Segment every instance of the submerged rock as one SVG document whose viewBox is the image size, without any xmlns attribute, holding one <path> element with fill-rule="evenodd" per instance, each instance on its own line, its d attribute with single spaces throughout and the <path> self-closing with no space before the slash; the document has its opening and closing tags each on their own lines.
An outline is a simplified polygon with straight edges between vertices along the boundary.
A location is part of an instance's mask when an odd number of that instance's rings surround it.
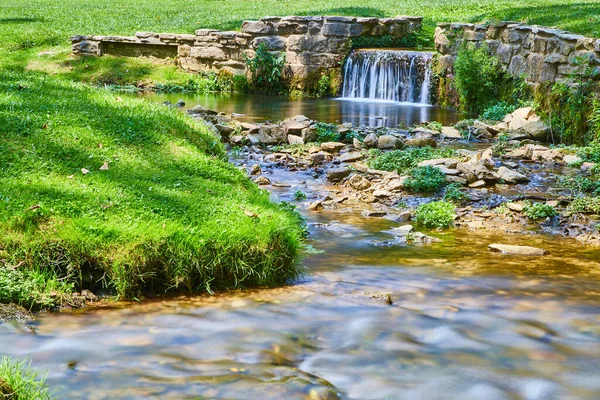
<svg viewBox="0 0 600 400">
<path fill-rule="evenodd" d="M 546 250 L 539 248 L 527 246 L 510 245 L 500 244 L 491 244 L 488 246 L 488 250 L 494 252 L 498 252 L 507 255 L 535 256 L 543 256 L 549 253 Z"/>
</svg>

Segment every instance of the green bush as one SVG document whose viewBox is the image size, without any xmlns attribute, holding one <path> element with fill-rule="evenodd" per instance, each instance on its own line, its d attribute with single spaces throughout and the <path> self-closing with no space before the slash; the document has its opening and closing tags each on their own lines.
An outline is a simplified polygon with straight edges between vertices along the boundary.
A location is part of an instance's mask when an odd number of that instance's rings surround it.
<svg viewBox="0 0 600 400">
<path fill-rule="evenodd" d="M 331 91 L 331 79 L 329 75 L 322 75 L 319 79 L 318 83 L 317 84 L 317 91 L 316 93 L 317 97 L 323 97 L 329 95 Z"/>
<path fill-rule="evenodd" d="M 13 400 L 48 400 L 56 398 L 54 394 L 50 392 L 45 383 L 45 377 L 32 369 L 31 364 L 24 361 L 20 362 L 14 361 L 4 355 L 0 364 L 0 399 Z"/>
<path fill-rule="evenodd" d="M 422 225 L 429 228 L 444 228 L 449 227 L 453 224 L 455 217 L 455 208 L 454 204 L 444 201 L 438 201 L 420 205 L 415 212 L 415 220 Z"/>
<path fill-rule="evenodd" d="M 404 183 L 404 186 L 407 190 L 415 192 L 435 192 L 440 189 L 446 184 L 445 175 L 440 169 L 433 166 L 422 166 L 413 168 L 409 173 L 407 178 Z"/>
<path fill-rule="evenodd" d="M 479 118 L 482 119 L 492 121 L 501 121 L 506 115 L 511 113 L 515 111 L 517 107 L 516 105 L 512 105 L 504 101 L 499 101 L 491 106 L 487 107 Z"/>
<path fill-rule="evenodd" d="M 298 201 L 305 200 L 307 199 L 307 195 L 302 191 L 301 190 L 297 190 L 294 194 L 294 199 Z"/>
<path fill-rule="evenodd" d="M 441 149 L 437 149 L 427 146 L 423 147 L 410 147 L 405 149 L 386 152 L 385 153 L 379 150 L 370 150 L 368 164 L 375 169 L 389 171 L 397 171 L 400 175 L 406 172 L 410 169 L 416 167 L 419 162 L 430 159 L 452 157 L 455 155 L 455 151 L 447 148 Z"/>
<path fill-rule="evenodd" d="M 557 215 L 556 209 L 552 206 L 547 204 L 539 203 L 535 203 L 533 204 L 529 204 L 524 207 L 524 213 L 528 218 L 532 220 L 536 220 L 542 218 L 553 217 Z"/>
<path fill-rule="evenodd" d="M 270 51 L 265 43 L 260 43 L 253 58 L 244 55 L 244 59 L 251 78 L 250 83 L 252 90 L 256 92 L 267 93 L 275 93 L 284 90 L 283 71 L 285 64 L 285 54 L 276 56 Z"/>
<path fill-rule="evenodd" d="M 446 186 L 443 199 L 446 201 L 450 201 L 456 203 L 460 203 L 468 199 L 468 195 L 462 190 L 462 185 L 458 183 L 452 183 Z"/>
<path fill-rule="evenodd" d="M 600 214 L 600 196 L 592 197 L 582 196 L 574 199 L 571 203 L 568 208 L 569 211 L 574 213 L 595 214 Z"/>
<path fill-rule="evenodd" d="M 494 57 L 490 56 L 486 45 L 477 48 L 471 43 L 466 43 L 460 48 L 454 65 L 455 79 L 455 86 L 460 99 L 460 106 L 463 111 L 475 114 L 479 114 L 499 98 L 500 94 L 499 92 L 503 82 L 506 79 L 499 66 L 499 61 Z"/>
<path fill-rule="evenodd" d="M 596 142 L 589 146 L 577 148 L 577 154 L 583 161 L 596 163 L 600 163 L 600 143 Z"/>
<path fill-rule="evenodd" d="M 585 193 L 595 192 L 600 194 L 600 181 L 595 180 L 585 176 L 577 175 L 566 177 L 559 177 L 558 184 L 563 188 L 569 190 L 573 193 L 577 195 Z"/>
<path fill-rule="evenodd" d="M 326 142 L 336 142 L 340 140 L 340 135 L 337 131 L 337 127 L 335 124 L 331 124 L 320 122 L 315 124 L 316 135 L 317 137 L 317 142 L 321 143 Z"/>
</svg>

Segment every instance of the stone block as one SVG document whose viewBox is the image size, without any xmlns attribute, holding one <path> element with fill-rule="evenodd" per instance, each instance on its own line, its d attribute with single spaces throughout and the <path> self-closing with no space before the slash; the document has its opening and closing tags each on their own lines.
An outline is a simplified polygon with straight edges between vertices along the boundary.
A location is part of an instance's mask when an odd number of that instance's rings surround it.
<svg viewBox="0 0 600 400">
<path fill-rule="evenodd" d="M 220 48 L 212 46 L 214 47 L 201 48 L 195 47 L 191 48 L 190 56 L 194 58 L 205 59 L 219 61 L 224 61 L 229 58 L 227 54 Z"/>
<path fill-rule="evenodd" d="M 263 19 L 259 21 L 244 21 L 242 25 L 241 31 L 244 33 L 255 34 L 261 34 L 266 35 L 273 34 L 275 30 L 273 24 L 264 21 Z"/>
<path fill-rule="evenodd" d="M 287 42 L 285 38 L 278 36 L 263 36 L 261 37 L 256 37 L 252 42 L 252 47 L 256 49 L 261 44 L 265 44 L 269 51 L 282 51 L 286 49 Z"/>
<path fill-rule="evenodd" d="M 322 35 L 327 36 L 335 36 L 350 37 L 350 24 L 346 23 L 329 22 L 325 22 L 321 30 Z"/>
</svg>

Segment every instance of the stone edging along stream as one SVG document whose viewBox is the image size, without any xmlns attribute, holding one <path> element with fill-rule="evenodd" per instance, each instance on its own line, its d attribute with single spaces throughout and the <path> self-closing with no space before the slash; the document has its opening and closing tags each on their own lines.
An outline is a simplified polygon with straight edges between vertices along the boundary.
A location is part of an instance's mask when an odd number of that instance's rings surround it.
<svg viewBox="0 0 600 400">
<path fill-rule="evenodd" d="M 455 227 L 473 230 L 488 230 L 506 233 L 553 234 L 574 238 L 589 245 L 600 245 L 600 216 L 569 212 L 568 206 L 573 194 L 559 185 L 559 176 L 584 173 L 594 167 L 593 163 L 586 163 L 566 149 L 552 148 L 541 144 L 550 130 L 529 107 L 517 110 L 493 126 L 476 120 L 462 132 L 454 127 L 442 127 L 440 131 L 425 126 L 415 126 L 409 129 L 389 128 L 353 128 L 348 124 L 336 125 L 336 131 L 342 138 L 341 142 L 317 143 L 317 122 L 303 116 L 297 116 L 278 123 L 255 124 L 239 121 L 237 116 L 220 113 L 198 106 L 188 111 L 192 117 L 204 120 L 222 140 L 235 148 L 235 152 L 245 157 L 243 167 L 261 187 L 285 187 L 287 183 L 270 181 L 269 176 L 276 169 L 307 172 L 316 180 L 322 183 L 323 197 L 309 204 L 308 209 L 315 212 L 348 208 L 361 210 L 366 217 L 383 217 L 408 225 L 418 205 L 444 197 L 442 193 L 427 194 L 411 193 L 405 186 L 407 177 L 394 172 L 375 170 L 368 165 L 370 148 L 385 152 L 412 147 L 455 148 L 452 156 L 421 161 L 418 165 L 439 168 L 444 174 L 447 182 L 461 185 L 467 198 L 457 205 Z M 526 217 L 524 210 L 529 202 L 549 204 L 558 211 L 558 216 L 531 221 Z M 436 241 L 434 236 L 408 236 L 419 242 Z M 475 143 L 465 140 L 463 135 L 474 139 Z"/>
</svg>

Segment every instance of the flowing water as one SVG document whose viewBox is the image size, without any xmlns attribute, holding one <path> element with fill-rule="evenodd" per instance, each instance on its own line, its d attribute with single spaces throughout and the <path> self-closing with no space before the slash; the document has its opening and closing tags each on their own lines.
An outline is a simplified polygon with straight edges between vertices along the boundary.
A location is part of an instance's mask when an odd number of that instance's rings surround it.
<svg viewBox="0 0 600 400">
<path fill-rule="evenodd" d="M 353 51 L 348 57 L 344 66 L 343 98 L 353 98 L 425 104 L 429 104 L 429 96 L 431 81 L 431 64 L 433 53 L 403 50 L 361 49 Z"/>
<path fill-rule="evenodd" d="M 273 189 L 273 199 L 293 201 L 293 193 L 300 188 L 310 197 L 299 204 L 310 226 L 309 243 L 321 252 L 305 259 L 306 273 L 302 280 L 284 288 L 167 299 L 140 304 L 111 304 L 79 311 L 40 315 L 29 329 L 11 322 L 0 325 L 2 352 L 15 357 L 29 356 L 36 367 L 49 370 L 48 382 L 54 387 L 61 387 L 64 399 L 318 399 L 337 393 L 343 399 L 599 399 L 600 391 L 600 250 L 581 246 L 576 241 L 542 236 L 497 235 L 459 231 L 434 234 L 444 241 L 425 246 L 374 246 L 372 241 L 392 238 L 385 231 L 399 224 L 388 220 L 362 217 L 359 209 L 347 208 L 324 212 L 309 212 L 306 205 L 322 195 L 322 184 L 307 174 L 266 169 L 272 182 L 288 182 L 292 187 Z M 551 255 L 539 258 L 507 257 L 486 251 L 490 242 L 536 245 L 548 249 Z M 367 291 L 390 292 L 394 303 L 390 305 L 361 295 Z"/>
</svg>

